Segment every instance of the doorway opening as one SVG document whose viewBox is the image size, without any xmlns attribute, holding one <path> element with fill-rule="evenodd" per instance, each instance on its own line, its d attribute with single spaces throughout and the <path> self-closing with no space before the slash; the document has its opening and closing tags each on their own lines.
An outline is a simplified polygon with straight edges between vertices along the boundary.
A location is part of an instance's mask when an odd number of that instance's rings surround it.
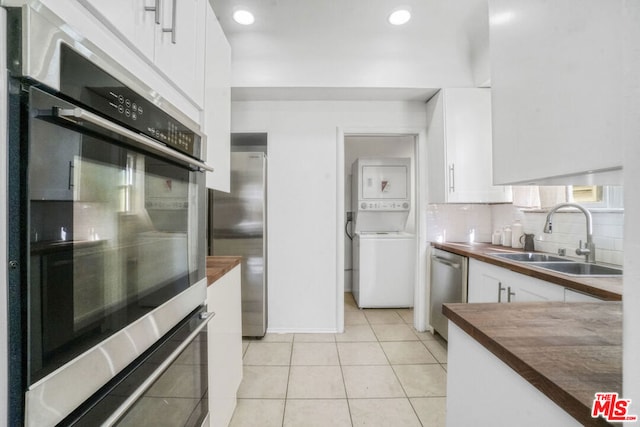
<svg viewBox="0 0 640 427">
<path fill-rule="evenodd" d="M 418 261 L 418 215 L 416 215 L 418 203 L 417 142 L 418 134 L 344 134 L 344 140 L 343 185 L 344 203 L 344 276 L 345 310 L 349 309 L 348 304 L 353 303 L 352 293 L 358 285 L 354 286 L 354 249 L 360 246 L 354 246 L 354 236 L 358 240 L 354 233 L 354 209 L 352 205 L 353 189 L 352 164 L 359 159 L 379 159 L 406 158 L 410 159 L 409 187 L 410 191 L 410 208 L 403 232 L 413 236 L 414 248 L 408 255 Z M 419 269 L 415 268 L 414 281 L 412 288 L 415 292 Z M 404 310 L 401 315 L 413 317 L 412 311 Z M 349 316 L 345 316 L 345 324 L 349 324 Z M 356 274 L 356 281 L 360 275 Z"/>
</svg>

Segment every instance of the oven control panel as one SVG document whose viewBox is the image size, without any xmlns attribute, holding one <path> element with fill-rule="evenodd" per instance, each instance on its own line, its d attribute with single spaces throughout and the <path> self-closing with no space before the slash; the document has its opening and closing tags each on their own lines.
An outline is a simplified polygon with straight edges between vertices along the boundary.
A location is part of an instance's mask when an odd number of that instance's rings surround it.
<svg viewBox="0 0 640 427">
<path fill-rule="evenodd" d="M 115 121 L 192 157 L 201 159 L 201 136 L 140 95 L 117 80 L 84 57 L 65 45 L 61 46 L 61 61 L 60 88 L 62 93 L 98 113 L 106 116 Z"/>
</svg>

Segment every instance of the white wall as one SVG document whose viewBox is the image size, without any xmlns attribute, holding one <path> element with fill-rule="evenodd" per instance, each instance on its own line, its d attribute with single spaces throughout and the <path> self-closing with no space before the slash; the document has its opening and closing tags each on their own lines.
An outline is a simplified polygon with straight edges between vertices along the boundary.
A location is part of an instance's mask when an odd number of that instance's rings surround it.
<svg viewBox="0 0 640 427">
<path fill-rule="evenodd" d="M 345 166 L 344 170 L 345 182 L 345 213 L 352 211 L 351 200 L 352 165 L 354 161 L 361 157 L 411 158 L 411 182 L 410 186 L 412 194 L 410 211 L 407 219 L 406 232 L 415 233 L 415 196 L 416 186 L 415 173 L 416 169 L 415 160 L 415 135 L 382 135 L 376 136 L 370 135 L 368 136 L 345 136 Z M 352 263 L 352 248 L 351 239 L 345 238 L 345 293 L 352 290 Z"/>
<path fill-rule="evenodd" d="M 640 38 L 640 2 L 627 0 L 621 25 L 624 25 L 624 63 L 619 65 L 625 70 L 625 97 L 621 100 L 625 114 L 622 118 L 623 133 L 625 145 L 624 181 L 629 184 L 625 187 L 625 229 L 624 233 L 625 257 L 623 308 L 623 398 L 632 399 L 631 414 L 640 415 L 640 344 L 640 264 L 637 258 L 640 251 L 640 189 L 637 184 L 640 180 L 640 113 L 640 50 L 637 43 Z"/>
<path fill-rule="evenodd" d="M 245 132 L 256 131 L 268 133 L 268 266 L 269 332 L 322 331 L 335 332 L 338 326 L 336 322 L 337 232 L 344 225 L 337 217 L 337 193 L 338 173 L 343 174 L 343 170 L 337 170 L 337 129 L 342 128 L 347 135 L 350 130 L 365 133 L 401 133 L 404 128 L 409 134 L 426 127 L 425 104 L 420 102 L 296 101 L 232 102 L 232 132 Z"/>
</svg>

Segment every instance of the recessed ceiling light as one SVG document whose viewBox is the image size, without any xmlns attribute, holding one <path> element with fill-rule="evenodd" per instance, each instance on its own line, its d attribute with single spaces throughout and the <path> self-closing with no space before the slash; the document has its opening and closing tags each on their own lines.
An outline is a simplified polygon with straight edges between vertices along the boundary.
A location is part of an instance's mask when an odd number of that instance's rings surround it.
<svg viewBox="0 0 640 427">
<path fill-rule="evenodd" d="M 233 17 L 234 21 L 242 25 L 250 25 L 254 23 L 255 19 L 253 14 L 247 10 L 243 9 L 238 9 L 233 13 Z"/>
<path fill-rule="evenodd" d="M 411 15 L 410 10 L 403 8 L 401 9 L 397 9 L 392 12 L 388 18 L 389 23 L 393 25 L 403 25 L 407 23 L 411 19 Z"/>
</svg>

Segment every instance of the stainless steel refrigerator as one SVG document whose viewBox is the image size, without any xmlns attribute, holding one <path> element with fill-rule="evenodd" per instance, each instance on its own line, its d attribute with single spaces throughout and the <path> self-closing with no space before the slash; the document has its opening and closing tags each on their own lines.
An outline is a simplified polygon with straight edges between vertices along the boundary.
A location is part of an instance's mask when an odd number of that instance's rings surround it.
<svg viewBox="0 0 640 427">
<path fill-rule="evenodd" d="M 242 320 L 243 336 L 254 337 L 264 337 L 267 328 L 266 221 L 266 155 L 261 152 L 231 152 L 231 170 L 230 193 L 211 190 L 209 195 L 210 207 L 209 212 L 210 254 L 222 256 L 231 255 L 243 257 L 241 269 L 242 293 Z"/>
</svg>

